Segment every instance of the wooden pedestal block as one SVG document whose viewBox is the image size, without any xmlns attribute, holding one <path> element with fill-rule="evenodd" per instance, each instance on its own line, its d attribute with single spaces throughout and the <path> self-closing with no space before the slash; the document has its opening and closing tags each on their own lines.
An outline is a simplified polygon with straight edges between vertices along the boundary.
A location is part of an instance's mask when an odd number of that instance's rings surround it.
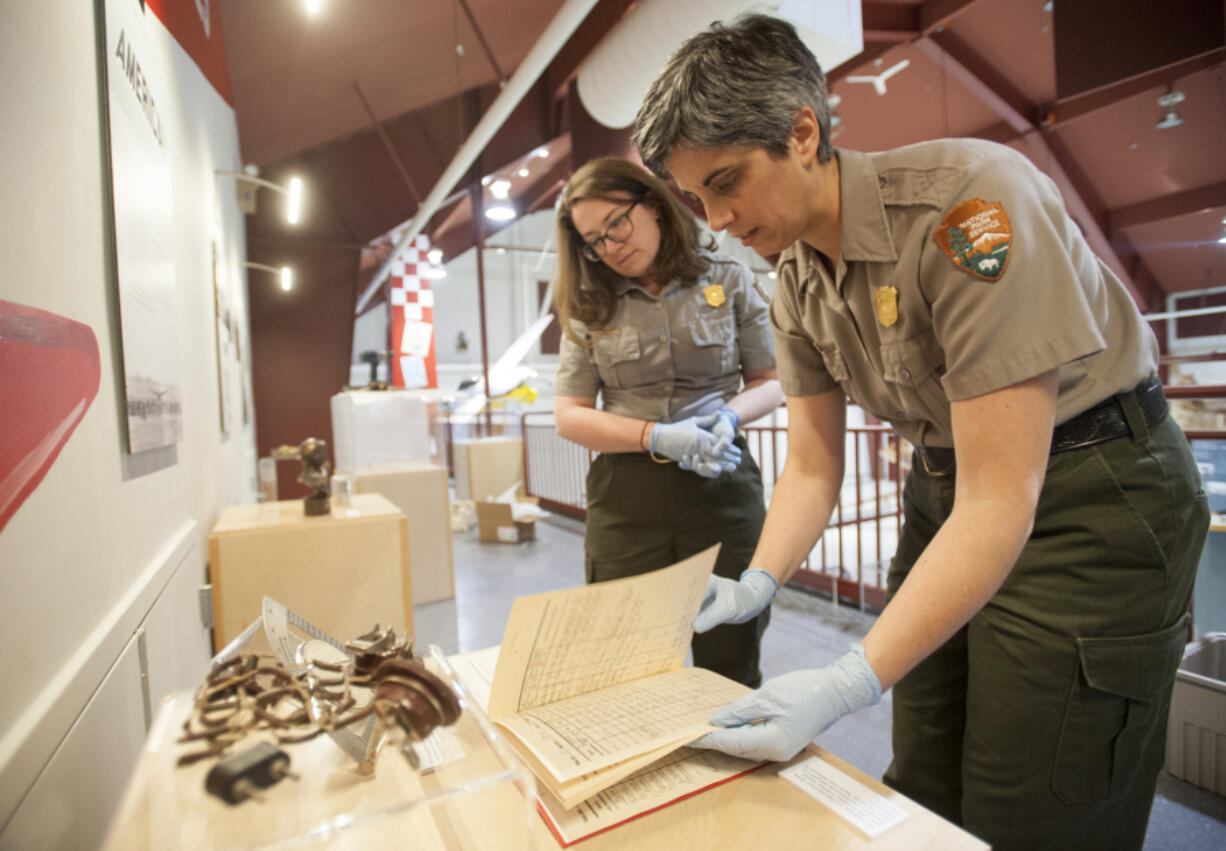
<svg viewBox="0 0 1226 851">
<path fill-rule="evenodd" d="M 407 524 L 404 514 L 386 498 L 375 493 L 354 495 L 351 508 L 334 507 L 330 516 L 305 517 L 301 500 L 229 507 L 223 511 L 210 537 L 210 575 L 213 598 L 215 651 L 222 648 L 262 614 L 262 599 L 267 594 L 341 642 L 370 630 L 377 623 L 394 628 L 398 634 L 413 635 L 411 587 Z"/>
<path fill-rule="evenodd" d="M 354 490 L 358 493 L 379 493 L 392 502 L 407 517 L 412 594 L 414 605 L 454 598 L 454 571 L 447 470 L 442 466 L 420 463 L 376 464 L 360 468 L 354 474 Z"/>
<path fill-rule="evenodd" d="M 453 447 L 453 459 L 455 467 L 456 498 L 480 501 L 499 496 L 517 482 L 522 484 L 524 479 L 523 454 L 523 442 L 520 438 L 490 437 L 456 441 Z"/>
</svg>

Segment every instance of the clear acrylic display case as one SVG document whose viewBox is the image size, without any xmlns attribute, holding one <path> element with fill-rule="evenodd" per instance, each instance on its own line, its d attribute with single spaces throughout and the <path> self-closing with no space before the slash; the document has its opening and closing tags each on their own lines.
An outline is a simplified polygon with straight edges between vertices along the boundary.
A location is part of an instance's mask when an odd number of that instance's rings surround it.
<svg viewBox="0 0 1226 851">
<path fill-rule="evenodd" d="M 108 839 L 109 849 L 224 848 L 298 848 L 531 849 L 538 819 L 534 807 L 533 777 L 517 760 L 456 677 L 439 648 L 430 647 L 425 664 L 450 684 L 460 697 L 463 712 L 455 724 L 432 736 L 429 749 L 416 751 L 426 764 L 438 760 L 437 766 L 416 770 L 400 747 L 399 735 L 388 738 L 379 754 L 373 775 L 362 774 L 356 761 L 325 734 L 305 743 L 280 745 L 290 757 L 292 776 L 262 791 L 262 798 L 231 805 L 205 791 L 205 777 L 215 762 L 211 759 L 178 768 L 175 761 L 188 746 L 176 742 L 193 705 L 193 695 L 185 692 L 168 698 L 160 709 Z M 269 735 L 253 733 L 230 750 L 236 753 Z"/>
</svg>

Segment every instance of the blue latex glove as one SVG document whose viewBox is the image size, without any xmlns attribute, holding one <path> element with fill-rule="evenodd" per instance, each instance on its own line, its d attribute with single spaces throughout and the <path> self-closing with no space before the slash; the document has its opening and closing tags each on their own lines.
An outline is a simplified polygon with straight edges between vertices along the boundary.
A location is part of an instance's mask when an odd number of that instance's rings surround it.
<svg viewBox="0 0 1226 851">
<path fill-rule="evenodd" d="M 726 623 L 737 624 L 746 622 L 757 615 L 770 604 L 778 590 L 778 583 L 771 574 L 758 568 L 751 568 L 743 571 L 738 581 L 711 575 L 699 613 L 692 624 L 696 632 L 703 633 L 718 625 Z"/>
<path fill-rule="evenodd" d="M 720 457 L 709 457 L 705 455 L 685 455 L 679 463 L 681 469 L 694 472 L 706 478 L 715 478 L 724 473 L 729 473 L 736 469 L 740 461 L 740 454 L 736 446 L 730 448 L 737 451 L 735 459 Z"/>
<path fill-rule="evenodd" d="M 687 456 L 705 458 L 712 461 L 739 463 L 741 451 L 733 445 L 721 450 L 715 449 L 718 439 L 699 422 L 700 418 L 692 417 L 676 423 L 656 423 L 651 430 L 648 446 L 651 452 L 680 462 L 685 460 Z M 704 416 L 703 421 L 711 418 Z"/>
<path fill-rule="evenodd" d="M 707 428 L 725 445 L 731 445 L 736 435 L 740 422 L 740 416 L 732 409 L 725 407 L 716 412 L 715 422 Z"/>
<path fill-rule="evenodd" d="M 739 465 L 741 458 L 741 451 L 733 442 L 740 419 L 736 412 L 728 408 L 722 408 L 718 412 L 694 418 L 696 424 L 712 433 L 717 441 L 709 452 L 686 455 L 679 461 L 682 469 L 693 471 L 707 478 L 715 478 L 724 473 L 732 472 Z"/>
<path fill-rule="evenodd" d="M 878 703 L 882 693 L 880 682 L 864 657 L 864 648 L 858 644 L 852 644 L 850 651 L 833 664 L 824 668 L 795 671 L 769 680 L 758 690 L 716 711 L 709 723 L 729 728 L 709 733 L 690 744 L 695 747 L 709 748 L 747 759 L 784 761 L 791 758 L 841 716 Z"/>
</svg>

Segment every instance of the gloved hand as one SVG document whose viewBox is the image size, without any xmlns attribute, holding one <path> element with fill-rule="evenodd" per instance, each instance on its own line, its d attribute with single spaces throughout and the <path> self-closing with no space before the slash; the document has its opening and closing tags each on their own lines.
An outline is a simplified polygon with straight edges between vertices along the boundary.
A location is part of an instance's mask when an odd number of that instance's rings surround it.
<svg viewBox="0 0 1226 851">
<path fill-rule="evenodd" d="M 769 605 L 778 590 L 778 583 L 770 573 L 758 568 L 750 568 L 742 572 L 739 581 L 716 576 L 710 577 L 700 610 L 692 625 L 696 632 L 703 633 L 718 625 L 726 623 L 737 624 L 746 622 L 757 615 Z"/>
<path fill-rule="evenodd" d="M 711 724 L 728 728 L 709 733 L 690 744 L 694 747 L 710 748 L 747 759 L 780 761 L 790 759 L 841 716 L 878 703 L 882 693 L 880 682 L 864 657 L 864 647 L 853 643 L 849 652 L 831 665 L 820 669 L 799 670 L 770 679 L 758 690 L 716 711 L 709 720 Z"/>
<path fill-rule="evenodd" d="M 732 472 L 739 465 L 741 458 L 741 451 L 733 442 L 740 419 L 736 412 L 728 408 L 723 408 L 715 413 L 694 418 L 695 423 L 702 428 L 710 431 L 717 441 L 709 452 L 690 454 L 679 460 L 682 469 L 693 471 L 706 478 L 715 478 L 724 473 Z"/>
<path fill-rule="evenodd" d="M 720 443 L 731 446 L 740 424 L 740 416 L 732 409 L 725 407 L 715 413 L 715 420 L 710 426 L 705 426 L 716 436 Z"/>
<path fill-rule="evenodd" d="M 706 478 L 716 478 L 720 475 L 735 470 L 739 464 L 740 457 L 739 452 L 734 460 L 723 460 L 719 458 L 709 458 L 704 455 L 688 455 L 683 457 L 679 464 L 681 469 L 694 472 Z"/>
<path fill-rule="evenodd" d="M 688 456 L 716 461 L 739 463 L 741 451 L 733 445 L 721 450 L 716 450 L 717 438 L 699 423 L 699 419 L 709 419 L 692 417 L 676 423 L 656 423 L 652 428 L 648 443 L 650 451 L 681 462 Z"/>
</svg>

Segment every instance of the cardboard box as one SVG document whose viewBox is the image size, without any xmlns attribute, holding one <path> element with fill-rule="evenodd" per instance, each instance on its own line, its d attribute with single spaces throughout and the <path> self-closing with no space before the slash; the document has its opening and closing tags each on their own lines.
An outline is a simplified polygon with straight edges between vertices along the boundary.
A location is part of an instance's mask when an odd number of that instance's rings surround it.
<svg viewBox="0 0 1226 851">
<path fill-rule="evenodd" d="M 407 391 L 382 391 L 348 390 L 334 395 L 330 401 L 333 438 L 333 454 L 336 472 L 349 473 L 366 466 L 402 462 L 439 462 L 435 444 L 432 438 L 433 405 Z"/>
<path fill-rule="evenodd" d="M 351 508 L 334 507 L 330 515 L 305 517 L 302 500 L 226 507 L 209 537 L 215 651 L 219 651 L 262 614 L 262 597 L 269 595 L 332 636 L 342 636 L 344 641 L 370 630 L 377 623 L 394 628 L 399 635 L 413 636 L 413 610 L 407 521 L 401 510 L 379 493 L 354 494 Z"/>
<path fill-rule="evenodd" d="M 453 450 L 455 493 L 457 499 L 471 499 L 478 502 L 497 496 L 516 484 L 524 482 L 523 442 L 520 438 L 498 437 L 489 437 L 454 441 Z"/>
<path fill-rule="evenodd" d="M 454 571 L 447 470 L 441 466 L 422 463 L 403 462 L 358 468 L 353 475 L 354 492 L 359 493 L 379 493 L 396 505 L 407 517 L 412 594 L 414 605 L 454 598 Z"/>
<path fill-rule="evenodd" d="M 1226 795 L 1226 748 L 1221 743 L 1226 740 L 1226 632 L 1207 633 L 1200 639 L 1188 644 L 1175 683 L 1169 717 L 1165 767 L 1168 772 L 1181 779 L 1221 795 Z"/>
<path fill-rule="evenodd" d="M 478 522 L 479 540 L 483 542 L 492 542 L 515 543 L 535 539 L 535 520 L 517 521 L 512 518 L 512 506 L 507 502 L 479 501 L 475 503 Z M 539 502 L 536 497 L 517 496 L 518 501 L 535 505 Z"/>
</svg>

